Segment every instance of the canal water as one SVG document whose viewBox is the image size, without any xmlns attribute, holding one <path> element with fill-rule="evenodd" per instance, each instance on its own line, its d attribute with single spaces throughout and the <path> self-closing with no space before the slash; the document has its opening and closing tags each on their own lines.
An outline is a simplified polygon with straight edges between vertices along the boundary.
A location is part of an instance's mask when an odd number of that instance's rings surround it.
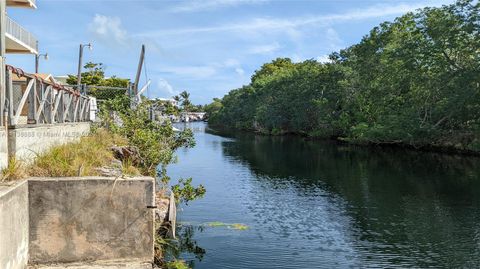
<svg viewBox="0 0 480 269">
<path fill-rule="evenodd" d="M 241 133 L 232 135 L 222 134 L 209 129 L 205 123 L 193 123 L 187 126 L 194 130 L 197 146 L 193 148 L 178 150 L 179 163 L 169 166 L 169 174 L 172 178 L 193 177 L 195 182 L 204 184 L 207 190 L 205 198 L 182 206 L 179 213 L 180 233 L 186 246 L 182 257 L 194 263 L 196 268 L 404 268 L 461 268 L 480 268 L 480 158 L 454 156 L 394 149 L 370 148 L 336 144 L 331 142 L 310 141 L 297 137 L 270 137 Z M 231 224 L 242 224 L 248 227 L 236 226 Z"/>
</svg>

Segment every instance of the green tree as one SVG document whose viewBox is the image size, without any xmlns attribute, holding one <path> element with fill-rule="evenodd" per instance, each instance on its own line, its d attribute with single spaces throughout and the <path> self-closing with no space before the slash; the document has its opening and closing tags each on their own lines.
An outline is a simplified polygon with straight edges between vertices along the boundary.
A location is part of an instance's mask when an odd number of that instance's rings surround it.
<svg viewBox="0 0 480 269">
<path fill-rule="evenodd" d="M 190 94 L 186 91 L 182 91 L 180 94 L 180 95 L 182 102 L 181 104 L 184 111 L 189 112 L 191 110 L 192 104 L 189 98 L 190 98 Z"/>
<path fill-rule="evenodd" d="M 405 144 L 417 147 L 430 146 L 480 151 L 480 49 L 480 3 L 472 0 L 459 0 L 453 4 L 435 8 L 427 8 L 406 14 L 390 22 L 385 22 L 374 28 L 357 44 L 330 55 L 331 63 L 319 63 L 313 60 L 296 63 L 287 58 L 279 58 L 262 66 L 255 72 L 249 85 L 231 91 L 220 100 L 215 101 L 206 107 L 211 124 L 272 134 L 294 133 L 322 137 L 332 137 L 345 140 L 370 143 Z"/>
<path fill-rule="evenodd" d="M 125 79 L 114 76 L 105 79 L 105 69 L 103 63 L 95 63 L 89 62 L 84 65 L 84 67 L 87 71 L 82 73 L 82 84 L 85 84 L 89 86 L 94 86 L 111 87 L 113 88 L 101 88 L 89 87 L 88 94 L 93 96 L 99 99 L 104 100 L 113 99 L 124 94 L 129 85 L 130 81 L 129 79 Z M 72 75 L 68 75 L 67 84 L 72 85 L 77 85 L 77 76 Z M 117 88 L 125 88 L 123 90 Z"/>
</svg>

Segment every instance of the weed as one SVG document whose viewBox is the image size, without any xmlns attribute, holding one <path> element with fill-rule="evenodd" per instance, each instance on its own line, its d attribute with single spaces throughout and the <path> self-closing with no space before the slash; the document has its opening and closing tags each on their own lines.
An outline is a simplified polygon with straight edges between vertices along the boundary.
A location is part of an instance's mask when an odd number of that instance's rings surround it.
<svg viewBox="0 0 480 269">
<path fill-rule="evenodd" d="M 1 181 L 11 181 L 21 179 L 27 177 L 27 175 L 24 164 L 20 161 L 15 158 L 11 158 L 8 162 L 7 166 L 1 170 Z"/>
<path fill-rule="evenodd" d="M 67 176 L 87 176 L 100 175 L 96 168 L 112 165 L 110 164 L 114 159 L 113 155 L 110 149 L 113 145 L 124 145 L 128 142 L 119 136 L 102 129 L 99 129 L 90 136 L 82 137 L 79 142 L 70 143 L 53 147 L 47 152 L 38 155 L 36 159 L 29 169 L 32 176 L 48 176 L 52 177 Z M 126 170 L 133 174 L 135 171 L 127 166 Z"/>
<path fill-rule="evenodd" d="M 177 260 L 166 263 L 166 267 L 168 269 L 188 269 L 190 268 L 186 263 L 185 261 L 181 260 Z"/>
<path fill-rule="evenodd" d="M 140 174 L 140 172 L 137 167 L 135 167 L 130 159 L 125 159 L 122 163 L 122 173 L 123 175 L 134 176 L 139 176 Z"/>
</svg>

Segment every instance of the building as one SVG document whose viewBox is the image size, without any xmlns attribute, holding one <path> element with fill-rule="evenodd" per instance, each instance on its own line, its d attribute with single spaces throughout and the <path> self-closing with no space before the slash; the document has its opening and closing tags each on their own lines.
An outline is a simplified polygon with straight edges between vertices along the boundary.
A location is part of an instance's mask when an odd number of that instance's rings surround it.
<svg viewBox="0 0 480 269">
<path fill-rule="evenodd" d="M 54 78 L 57 82 L 58 83 L 64 85 L 68 85 L 67 81 L 68 77 L 68 75 L 61 75 L 57 76 L 54 76 Z"/>
<path fill-rule="evenodd" d="M 6 53 L 38 54 L 38 43 L 36 38 L 27 30 L 19 24 L 13 20 L 6 14 L 5 19 L 5 49 Z M 7 8 L 27 8 L 36 9 L 35 0 L 7 0 L 6 3 Z M 8 14 L 8 9 L 4 11 Z"/>
<path fill-rule="evenodd" d="M 165 103 L 170 103 L 171 105 L 175 107 L 179 107 L 179 105 L 178 101 L 174 99 L 160 98 L 156 98 L 155 101 L 159 101 Z"/>
</svg>

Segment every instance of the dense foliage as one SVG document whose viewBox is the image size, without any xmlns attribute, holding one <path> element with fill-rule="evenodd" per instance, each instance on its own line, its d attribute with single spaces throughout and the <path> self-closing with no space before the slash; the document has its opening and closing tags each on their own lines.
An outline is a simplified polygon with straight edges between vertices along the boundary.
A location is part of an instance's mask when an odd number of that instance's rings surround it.
<svg viewBox="0 0 480 269">
<path fill-rule="evenodd" d="M 176 162 L 175 151 L 182 147 L 193 147 L 195 143 L 193 136 L 193 132 L 189 129 L 179 132 L 175 132 L 169 122 L 163 124 L 150 120 L 149 113 L 149 105 L 147 101 L 132 108 L 129 96 L 124 95 L 114 99 L 108 100 L 103 103 L 100 111 L 103 127 L 127 139 L 129 145 L 135 147 L 138 151 L 140 159 L 135 165 L 139 168 L 141 173 L 145 175 L 153 176 L 161 180 L 165 188 L 171 179 L 167 176 L 166 169 L 167 165 Z M 191 184 L 192 178 L 187 179 L 180 179 L 178 185 L 172 186 L 172 190 L 179 201 L 187 202 L 203 196 L 205 193 L 205 188 L 201 185 L 194 187 Z"/>
<path fill-rule="evenodd" d="M 278 59 L 264 65 L 253 74 L 251 84 L 230 92 L 220 100 L 216 100 L 206 107 L 210 123 L 234 128 L 252 130 L 272 134 L 295 133 L 321 137 L 332 137 L 351 141 L 373 143 L 397 143 L 415 146 L 437 146 L 468 150 L 480 151 L 480 4 L 472 0 L 461 0 L 451 5 L 435 8 L 426 8 L 413 13 L 408 13 L 392 22 L 386 22 L 373 29 L 357 44 L 330 55 L 330 62 L 322 63 L 312 60 L 296 63 L 287 58 Z"/>
</svg>

